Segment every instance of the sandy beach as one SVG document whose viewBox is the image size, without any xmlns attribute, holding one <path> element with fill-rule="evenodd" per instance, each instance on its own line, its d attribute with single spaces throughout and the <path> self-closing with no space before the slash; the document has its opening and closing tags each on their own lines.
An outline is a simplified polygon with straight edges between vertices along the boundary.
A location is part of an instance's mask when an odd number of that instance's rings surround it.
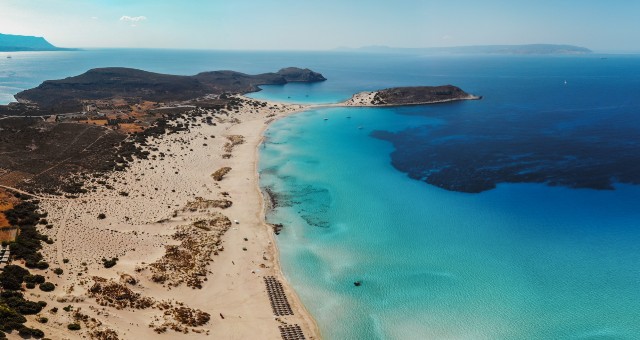
<svg viewBox="0 0 640 340">
<path fill-rule="evenodd" d="M 48 213 L 49 228 L 42 226 L 41 231 L 56 242 L 44 246 L 43 253 L 51 266 L 43 275 L 57 286 L 54 292 L 27 291 L 26 298 L 47 301 L 47 306 L 38 316 L 29 316 L 27 326 L 41 328 L 51 339 L 112 339 L 116 332 L 119 339 L 182 338 L 246 339 L 251 338 L 282 339 L 281 331 L 292 333 L 302 331 L 307 339 L 319 339 L 319 333 L 315 323 L 281 273 L 273 230 L 264 220 L 265 209 L 257 174 L 258 150 L 265 128 L 274 120 L 309 108 L 301 105 L 269 103 L 263 106 L 244 105 L 230 116 L 216 115 L 211 125 L 202 120 L 192 121 L 189 130 L 157 137 L 148 142 L 149 160 L 136 160 L 124 171 L 115 173 L 106 178 L 93 178 L 90 182 L 104 181 L 94 190 L 75 198 L 39 196 L 41 209 Z M 265 279 L 282 284 L 282 290 L 268 291 Z M 81 331 L 66 330 L 69 323 L 80 323 Z M 223 176 L 215 178 L 211 175 L 223 168 L 229 168 Z M 104 268 L 107 260 L 115 260 L 115 267 Z M 270 302 L 270 297 L 279 306 L 278 313 Z M 53 274 L 55 268 L 63 269 L 61 275 Z M 48 323 L 37 322 L 40 317 L 47 317 Z"/>
</svg>

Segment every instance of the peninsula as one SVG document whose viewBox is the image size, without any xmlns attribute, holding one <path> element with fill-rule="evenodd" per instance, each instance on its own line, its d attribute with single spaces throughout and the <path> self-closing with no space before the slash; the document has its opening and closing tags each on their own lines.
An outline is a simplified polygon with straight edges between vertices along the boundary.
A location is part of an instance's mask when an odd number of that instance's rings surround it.
<svg viewBox="0 0 640 340">
<path fill-rule="evenodd" d="M 267 123 L 305 107 L 260 101 L 233 94 L 257 90 L 260 84 L 323 81 L 325 77 L 309 70 L 293 68 L 256 76 L 229 71 L 206 72 L 190 77 L 163 75 L 131 69 L 94 69 L 80 76 L 48 82 L 18 95 L 22 102 L 0 107 L 0 236 L 3 242 L 0 257 L 1 306 L 11 306 L 0 311 L 0 339 L 6 334 L 55 338 L 130 339 L 154 338 L 164 334 L 168 338 L 187 333 L 196 338 L 209 334 L 219 338 L 251 338 L 258 334 L 266 338 L 278 338 L 285 333 L 303 334 L 308 339 L 319 338 L 314 322 L 280 273 L 272 228 L 264 223 L 262 198 L 256 178 L 257 148 Z"/>
<path fill-rule="evenodd" d="M 259 91 L 259 85 L 281 85 L 291 82 L 315 82 L 327 80 L 320 74 L 310 70 L 291 67 L 282 69 L 277 72 L 251 75 L 233 71 L 219 71 L 205 72 L 192 76 L 169 75 L 144 71 L 136 69 L 112 67 L 92 69 L 83 74 L 59 80 L 46 81 L 35 88 L 18 93 L 15 97 L 22 104 L 36 104 L 39 108 L 57 113 L 81 111 L 83 107 L 83 101 L 116 98 L 133 98 L 137 100 L 159 102 L 181 101 L 193 99 L 207 95 L 218 95 L 224 93 L 245 93 Z"/>
<path fill-rule="evenodd" d="M 57 47 L 48 42 L 44 37 L 14 35 L 0 33 L 0 52 L 9 52 L 32 51 L 52 51 L 75 50 L 73 49 L 63 48 Z"/>
<path fill-rule="evenodd" d="M 126 68 L 101 68 L 61 80 L 44 81 L 40 86 L 15 95 L 19 102 L 0 107 L 0 235 L 2 239 L 0 283 L 4 291 L 0 303 L 9 306 L 0 322 L 0 339 L 6 333 L 56 338 L 127 339 L 156 338 L 160 333 L 172 338 L 177 333 L 224 338 L 297 338 L 319 339 L 317 326 L 281 273 L 274 239 L 282 227 L 265 223 L 265 205 L 258 185 L 257 152 L 264 130 L 273 120 L 313 107 L 309 105 L 286 104 L 250 99 L 241 94 L 259 90 L 259 85 L 325 81 L 324 75 L 307 69 L 289 67 L 272 73 L 249 75 L 232 71 L 203 72 L 193 76 L 167 75 Z M 429 87 L 405 87 L 362 93 L 339 106 L 415 105 L 477 98 L 452 85 Z"/>
</svg>

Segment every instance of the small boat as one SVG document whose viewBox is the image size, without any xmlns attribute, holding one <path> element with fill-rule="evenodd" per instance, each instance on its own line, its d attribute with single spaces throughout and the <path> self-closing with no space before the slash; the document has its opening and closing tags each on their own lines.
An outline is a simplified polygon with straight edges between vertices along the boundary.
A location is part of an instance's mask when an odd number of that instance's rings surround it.
<svg viewBox="0 0 640 340">
<path fill-rule="evenodd" d="M 564 84 L 567 85 L 567 81 L 565 79 Z"/>
<path fill-rule="evenodd" d="M 352 117 L 350 116 L 345 117 L 349 119 Z"/>
<path fill-rule="evenodd" d="M 325 121 L 329 120 L 327 119 L 329 118 L 324 118 Z"/>
<path fill-rule="evenodd" d="M 10 59 L 13 57 L 10 55 L 9 55 L 5 58 Z"/>
</svg>

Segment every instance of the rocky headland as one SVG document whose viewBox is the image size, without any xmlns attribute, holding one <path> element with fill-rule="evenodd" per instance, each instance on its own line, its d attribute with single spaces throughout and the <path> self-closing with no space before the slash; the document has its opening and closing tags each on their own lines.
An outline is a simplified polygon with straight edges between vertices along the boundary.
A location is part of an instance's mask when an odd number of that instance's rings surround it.
<svg viewBox="0 0 640 340">
<path fill-rule="evenodd" d="M 5 34 L 0 33 L 0 52 L 11 52 L 34 51 L 51 51 L 72 50 L 74 49 L 60 48 L 55 46 L 42 37 L 17 35 Z"/>
<path fill-rule="evenodd" d="M 363 92 L 356 94 L 351 98 L 342 104 L 346 106 L 394 106 L 423 105 L 456 101 L 469 100 L 479 100 L 483 97 L 469 94 L 458 87 L 451 85 L 444 85 L 442 86 L 427 86 L 399 87 L 391 88 L 370 92 Z"/>
<path fill-rule="evenodd" d="M 204 72 L 191 76 L 186 76 L 163 74 L 129 68 L 114 67 L 92 69 L 80 75 L 59 80 L 48 80 L 35 88 L 23 91 L 14 96 L 21 104 L 34 104 L 39 109 L 48 112 L 63 113 L 83 111 L 83 101 L 117 98 L 142 101 L 166 102 L 190 100 L 208 95 L 218 95 L 224 93 L 245 93 L 259 91 L 259 85 L 281 85 L 291 82 L 315 82 L 327 80 L 322 75 L 311 70 L 292 67 L 282 69 L 278 72 L 253 75 L 232 71 L 218 71 Z"/>
</svg>

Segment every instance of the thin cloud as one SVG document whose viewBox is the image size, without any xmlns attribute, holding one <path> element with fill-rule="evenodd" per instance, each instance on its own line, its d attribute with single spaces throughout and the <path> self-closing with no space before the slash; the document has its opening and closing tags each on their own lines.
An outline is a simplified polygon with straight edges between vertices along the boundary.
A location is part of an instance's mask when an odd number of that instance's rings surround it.
<svg viewBox="0 0 640 340">
<path fill-rule="evenodd" d="M 120 18 L 120 21 L 122 21 L 130 23 L 133 25 L 142 21 L 144 21 L 148 19 L 144 16 L 138 16 L 134 17 L 128 16 L 125 15 Z"/>
</svg>

